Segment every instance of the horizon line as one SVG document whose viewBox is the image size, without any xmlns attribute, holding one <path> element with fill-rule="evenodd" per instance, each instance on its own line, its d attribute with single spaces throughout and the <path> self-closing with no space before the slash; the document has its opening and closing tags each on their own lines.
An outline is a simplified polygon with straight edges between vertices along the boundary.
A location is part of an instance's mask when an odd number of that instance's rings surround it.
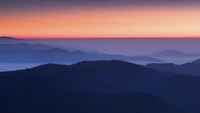
<svg viewBox="0 0 200 113">
<path fill-rule="evenodd" d="M 187 38 L 194 39 L 200 39 L 200 36 L 143 36 L 145 37 L 141 36 L 76 36 L 78 37 L 70 36 L 16 36 L 2 35 L 4 36 L 0 36 L 1 37 L 10 37 L 18 39 L 189 39 Z"/>
</svg>

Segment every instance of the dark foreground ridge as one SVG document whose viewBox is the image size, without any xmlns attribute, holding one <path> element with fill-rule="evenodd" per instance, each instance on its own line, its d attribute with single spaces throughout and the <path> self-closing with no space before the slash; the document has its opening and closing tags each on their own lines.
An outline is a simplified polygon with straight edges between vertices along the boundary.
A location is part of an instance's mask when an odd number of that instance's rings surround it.
<svg viewBox="0 0 200 113">
<path fill-rule="evenodd" d="M 164 72 L 161 72 L 141 66 L 117 60 L 113 60 L 111 61 L 86 61 L 71 65 L 63 65 L 49 64 L 43 65 L 30 69 L 8 72 L 1 72 L 0 75 L 0 108 L 1 106 L 0 112 L 5 113 L 28 113 L 26 112 L 37 113 L 41 112 L 44 113 L 137 113 L 187 113 L 195 113 L 199 111 L 200 99 L 200 77 L 181 75 L 176 75 Z M 139 92 L 145 92 L 143 93 L 137 93 Z"/>
<path fill-rule="evenodd" d="M 200 60 L 196 60 L 196 61 L 190 63 L 186 63 L 184 64 L 178 65 L 171 63 L 164 63 L 158 64 L 160 63 L 154 63 L 146 65 L 146 67 L 147 67 L 157 70 L 165 72 L 169 72 L 178 74 L 191 75 L 196 76 L 200 76 L 200 64 L 199 62 Z"/>
</svg>

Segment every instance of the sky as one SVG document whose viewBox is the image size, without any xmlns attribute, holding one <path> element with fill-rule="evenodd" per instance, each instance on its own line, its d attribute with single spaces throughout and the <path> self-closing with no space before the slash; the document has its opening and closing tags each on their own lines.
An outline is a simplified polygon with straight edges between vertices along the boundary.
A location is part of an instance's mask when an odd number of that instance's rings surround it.
<svg viewBox="0 0 200 113">
<path fill-rule="evenodd" d="M 0 36 L 12 36 L 22 38 L 100 38 L 105 37 L 113 38 L 121 37 L 119 38 L 126 37 L 124 38 L 130 37 L 145 38 L 149 37 L 158 38 L 166 37 L 170 38 L 195 37 L 200 37 L 200 1 L 198 0 L 0 0 Z"/>
</svg>

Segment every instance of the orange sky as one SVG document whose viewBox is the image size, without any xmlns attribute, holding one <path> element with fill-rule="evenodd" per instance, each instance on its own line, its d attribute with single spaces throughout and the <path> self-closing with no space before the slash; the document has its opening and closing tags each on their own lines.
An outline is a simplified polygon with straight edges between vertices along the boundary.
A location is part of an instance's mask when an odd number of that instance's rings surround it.
<svg viewBox="0 0 200 113">
<path fill-rule="evenodd" d="M 71 9 L 55 9 L 50 11 L 46 10 L 31 11 L 14 13 L 4 14 L 0 19 L 0 36 L 12 36 L 22 38 L 50 38 L 57 37 L 61 38 L 76 37 L 136 37 L 200 37 L 200 7 L 193 7 L 195 6 L 187 7 L 182 6 L 180 7 L 175 7 L 171 6 L 169 7 L 142 7 L 110 8 L 103 7 L 105 8 Z"/>
</svg>

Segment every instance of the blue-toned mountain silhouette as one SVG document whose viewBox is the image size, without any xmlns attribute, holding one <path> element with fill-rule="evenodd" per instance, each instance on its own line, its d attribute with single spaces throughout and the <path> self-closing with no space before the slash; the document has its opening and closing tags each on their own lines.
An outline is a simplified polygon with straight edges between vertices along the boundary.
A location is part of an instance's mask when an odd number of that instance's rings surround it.
<svg viewBox="0 0 200 113">
<path fill-rule="evenodd" d="M 8 36 L 0 36 L 0 44 L 13 44 L 26 43 L 30 41 L 23 39 L 21 39 L 17 38 Z"/>
<path fill-rule="evenodd" d="M 198 103 L 191 103 L 187 99 L 178 101 L 186 96 L 193 102 L 199 101 L 199 96 L 190 96 L 185 94 L 192 94 L 195 89 L 191 90 L 187 90 L 192 87 L 194 83 L 198 82 L 200 78 L 197 79 L 190 76 L 178 76 L 167 73 L 160 72 L 141 66 L 126 62 L 113 60 L 114 61 L 86 61 L 71 65 L 59 65 L 51 64 L 43 65 L 30 69 L 8 72 L 0 72 L 0 100 L 1 112 L 11 113 L 16 112 L 25 113 L 29 112 L 34 113 L 42 112 L 47 113 L 112 113 L 186 113 L 185 110 L 189 110 L 198 111 Z M 185 86 L 181 86 L 184 82 L 187 87 L 182 91 Z M 184 107 L 188 105 L 187 102 L 190 103 L 188 108 Z M 139 92 L 147 92 L 145 93 L 137 93 Z M 196 101 L 192 101 L 195 97 Z M 200 86 L 195 87 L 199 88 Z"/>
<path fill-rule="evenodd" d="M 157 52 L 150 55 L 148 56 L 157 57 L 193 57 L 200 56 L 200 53 L 191 53 L 191 54 L 183 52 L 176 50 L 165 50 L 163 51 Z"/>
<path fill-rule="evenodd" d="M 1 35 L 0 40 L 18 40 L 16 38 L 8 36 L 2 36 Z"/>
<path fill-rule="evenodd" d="M 131 56 L 117 55 L 113 55 L 97 53 L 88 53 L 80 51 L 71 51 L 46 45 L 38 44 L 34 45 L 23 43 L 19 43 L 21 44 L 0 44 L 0 52 L 1 54 L 0 59 L 0 63 L 75 63 L 81 61 L 107 60 L 111 60 L 115 59 L 115 60 L 134 61 L 147 61 L 162 62 L 161 60 L 154 58 L 153 58 L 146 56 Z"/>
<path fill-rule="evenodd" d="M 0 49 L 10 49 L 17 50 L 24 49 L 39 50 L 44 50 L 48 49 L 55 48 L 55 47 L 47 45 L 41 44 L 33 44 L 23 43 L 19 43 L 17 44 L 0 44 Z"/>
<path fill-rule="evenodd" d="M 147 67 L 161 71 L 165 72 L 169 72 L 179 74 L 191 75 L 200 76 L 200 61 L 199 59 L 188 63 L 187 63 L 179 65 L 178 65 L 171 63 L 154 63 L 146 65 L 146 67 Z"/>
</svg>

